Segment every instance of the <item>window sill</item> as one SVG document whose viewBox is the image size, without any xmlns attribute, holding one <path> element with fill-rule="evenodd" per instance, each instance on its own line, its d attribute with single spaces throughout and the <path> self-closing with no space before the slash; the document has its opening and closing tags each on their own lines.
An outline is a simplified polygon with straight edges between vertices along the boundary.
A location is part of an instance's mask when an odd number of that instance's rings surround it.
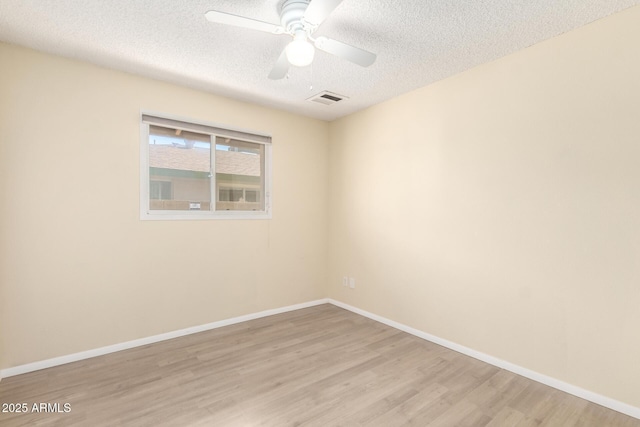
<svg viewBox="0 0 640 427">
<path fill-rule="evenodd" d="M 259 211 L 260 212 L 242 211 L 219 211 L 215 212 L 205 211 L 186 211 L 182 212 L 170 211 L 154 211 L 150 212 L 141 212 L 140 220 L 145 220 L 245 220 L 249 219 L 258 220 L 267 220 L 272 218 L 271 212 Z"/>
</svg>

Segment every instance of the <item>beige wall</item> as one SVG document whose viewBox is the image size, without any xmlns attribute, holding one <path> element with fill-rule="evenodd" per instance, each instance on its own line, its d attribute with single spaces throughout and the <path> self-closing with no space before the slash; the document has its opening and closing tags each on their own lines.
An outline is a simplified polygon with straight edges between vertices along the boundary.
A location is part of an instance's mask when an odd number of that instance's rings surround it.
<svg viewBox="0 0 640 427">
<path fill-rule="evenodd" d="M 1 308 L 4 348 L 1 369 L 245 314 L 326 297 L 326 230 L 328 131 L 327 123 L 48 55 L 0 43 L 0 174 L 8 193 L 1 199 L 0 282 L 4 296 Z M 273 135 L 273 219 L 232 221 L 140 221 L 139 215 L 140 109 L 171 114 L 269 133 Z"/>
<path fill-rule="evenodd" d="M 330 193 L 329 296 L 338 300 L 538 372 L 627 403 L 640 408 L 640 150 L 640 6 L 332 123 L 330 125 Z M 357 285 L 354 291 L 341 286 L 342 275 L 355 276 Z"/>
</svg>

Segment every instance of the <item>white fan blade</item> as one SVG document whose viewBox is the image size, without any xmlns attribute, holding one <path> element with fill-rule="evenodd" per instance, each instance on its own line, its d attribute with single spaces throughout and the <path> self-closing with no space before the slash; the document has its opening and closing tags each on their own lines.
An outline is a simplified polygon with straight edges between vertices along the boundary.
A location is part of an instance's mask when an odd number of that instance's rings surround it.
<svg viewBox="0 0 640 427">
<path fill-rule="evenodd" d="M 304 14 L 303 19 L 308 23 L 317 26 L 321 24 L 331 13 L 343 0 L 312 0 L 308 6 Z"/>
<path fill-rule="evenodd" d="M 347 44 L 323 36 L 319 36 L 315 41 L 315 46 L 319 49 L 347 60 L 364 67 L 367 67 L 374 63 L 376 59 L 376 54 L 369 52 Z"/>
<path fill-rule="evenodd" d="M 273 68 L 269 74 L 268 78 L 273 80 L 277 80 L 281 79 L 285 77 L 289 69 L 290 65 L 286 55 L 286 47 L 285 47 Z"/>
<path fill-rule="evenodd" d="M 283 27 L 273 24 L 244 17 L 217 11 L 210 11 L 205 14 L 206 19 L 211 22 L 225 24 L 262 31 L 277 34 L 281 34 L 285 31 Z"/>
</svg>

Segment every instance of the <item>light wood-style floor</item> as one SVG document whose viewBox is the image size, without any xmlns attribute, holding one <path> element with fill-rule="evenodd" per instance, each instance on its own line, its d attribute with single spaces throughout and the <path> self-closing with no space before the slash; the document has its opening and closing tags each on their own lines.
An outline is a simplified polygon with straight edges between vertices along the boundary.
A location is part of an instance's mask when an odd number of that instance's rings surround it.
<svg viewBox="0 0 640 427">
<path fill-rule="evenodd" d="M 5 379 L 0 382 L 0 402 L 5 403 L 69 403 L 71 413 L 0 414 L 0 423 L 3 427 L 28 425 L 93 426 L 365 426 L 558 426 L 567 427 L 640 426 L 640 420 L 615 412 L 431 343 L 331 305 L 321 305 L 99 357 Z"/>
</svg>

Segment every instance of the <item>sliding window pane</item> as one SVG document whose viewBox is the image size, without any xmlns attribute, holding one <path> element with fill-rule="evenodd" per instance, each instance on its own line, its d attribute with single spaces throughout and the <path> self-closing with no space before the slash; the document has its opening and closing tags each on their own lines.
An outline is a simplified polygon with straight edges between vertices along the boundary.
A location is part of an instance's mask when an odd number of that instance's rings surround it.
<svg viewBox="0 0 640 427">
<path fill-rule="evenodd" d="M 220 137 L 216 137 L 215 163 L 216 179 L 216 210 L 263 211 L 265 208 L 264 204 L 265 148 L 263 144 L 254 143 Z"/>
<path fill-rule="evenodd" d="M 149 210 L 210 210 L 211 204 L 211 137 L 208 135 L 151 125 L 149 129 Z"/>
</svg>

